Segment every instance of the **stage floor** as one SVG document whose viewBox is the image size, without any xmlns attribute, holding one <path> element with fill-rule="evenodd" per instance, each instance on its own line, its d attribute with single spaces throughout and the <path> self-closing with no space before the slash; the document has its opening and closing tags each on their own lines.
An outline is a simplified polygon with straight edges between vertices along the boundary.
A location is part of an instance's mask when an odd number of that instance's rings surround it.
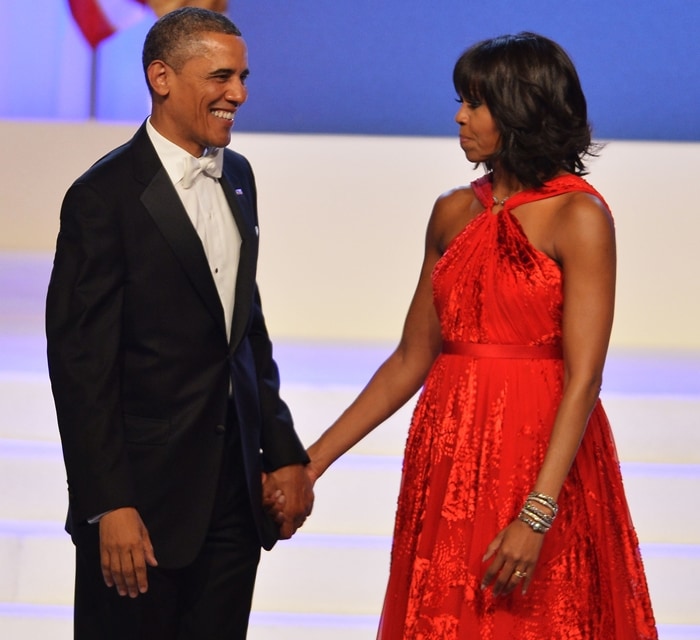
<svg viewBox="0 0 700 640">
<path fill-rule="evenodd" d="M 51 265 L 51 255 L 0 252 L 0 481 L 5 489 L 0 496 L 0 637 L 21 640 L 44 636 L 62 640 L 70 637 L 70 606 L 72 595 L 72 551 L 61 524 L 65 505 L 65 480 L 46 369 L 43 318 L 44 298 Z M 338 463 L 318 486 L 315 512 L 299 535 L 263 557 L 252 617 L 250 639 L 356 640 L 374 637 L 387 572 L 393 513 L 400 475 L 401 455 L 411 408 L 409 404 Z M 697 577 L 700 573 L 700 516 L 695 508 L 700 484 L 700 355 L 698 351 L 611 350 L 606 368 L 602 395 L 615 432 L 630 504 L 639 535 L 662 640 L 700 637 Z M 293 411 L 302 440 L 309 443 L 347 405 L 394 346 L 390 344 L 298 342 L 275 340 L 275 353 L 283 379 L 283 393 Z"/>
</svg>

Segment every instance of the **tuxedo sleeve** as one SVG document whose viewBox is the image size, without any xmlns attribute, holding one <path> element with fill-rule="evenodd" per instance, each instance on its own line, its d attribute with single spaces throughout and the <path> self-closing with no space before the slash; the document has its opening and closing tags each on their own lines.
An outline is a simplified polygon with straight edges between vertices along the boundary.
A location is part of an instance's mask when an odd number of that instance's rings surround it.
<svg viewBox="0 0 700 640">
<path fill-rule="evenodd" d="M 253 320 L 249 336 L 255 360 L 262 422 L 261 441 L 264 470 L 269 471 L 292 464 L 306 464 L 310 460 L 294 428 L 290 411 L 279 395 L 280 381 L 278 367 L 273 358 L 271 342 L 264 322 L 259 292 L 256 286 L 254 301 Z"/>
<path fill-rule="evenodd" d="M 308 457 L 294 429 L 292 417 L 287 406 L 280 397 L 280 380 L 278 368 L 273 358 L 273 350 L 264 319 L 259 291 L 255 281 L 255 266 L 253 266 L 251 283 L 251 315 L 246 327 L 245 343 L 251 350 L 255 368 L 256 395 L 259 401 L 260 435 L 260 445 L 262 452 L 264 470 L 269 471 L 292 464 L 304 464 L 308 462 Z M 253 171 L 247 159 L 239 154 L 227 150 L 232 191 L 245 194 L 245 201 L 241 201 L 244 214 L 243 219 L 247 221 L 250 241 L 256 244 L 255 256 L 257 260 L 258 225 L 257 192 Z"/>
<path fill-rule="evenodd" d="M 120 358 L 121 322 L 125 265 L 115 200 L 97 192 L 90 184 L 78 182 L 68 190 L 61 209 L 61 221 L 46 307 L 47 356 L 67 474 L 70 506 L 73 520 L 78 523 L 118 507 L 134 505 L 134 491 L 123 439 L 123 422 L 119 391 L 121 375 Z"/>
</svg>

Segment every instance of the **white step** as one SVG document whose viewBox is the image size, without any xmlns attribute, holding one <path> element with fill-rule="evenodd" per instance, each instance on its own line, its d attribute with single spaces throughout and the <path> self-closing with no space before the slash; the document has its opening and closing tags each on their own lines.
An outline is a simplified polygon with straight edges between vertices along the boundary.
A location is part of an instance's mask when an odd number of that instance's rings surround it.
<svg viewBox="0 0 700 640">
<path fill-rule="evenodd" d="M 375 639 L 378 617 L 373 616 L 356 616 L 276 613 L 272 614 L 252 611 L 247 640 L 332 640 L 370 640 Z M 72 640 L 72 610 L 68 607 L 47 607 L 29 606 L 18 609 L 15 605 L 5 606 L 0 602 L 0 637 L 15 640 L 35 640 L 39 638 L 49 638 L 53 640 Z M 682 625 L 658 625 L 659 640 L 698 640 L 700 636 L 700 626 Z"/>
<path fill-rule="evenodd" d="M 400 482 L 401 458 L 396 456 L 363 456 L 348 454 L 336 462 L 317 483 L 315 488 L 316 498 L 313 512 L 304 527 L 305 531 L 320 533 L 349 533 L 383 535 L 391 535 Z M 642 542 L 655 542 L 700 544 L 700 511 L 689 507 L 700 493 L 700 465 L 674 465 L 647 463 L 622 463 L 622 471 L 626 494 L 637 532 Z M 654 500 L 653 496 L 664 496 Z"/>
<path fill-rule="evenodd" d="M 375 637 L 379 616 L 355 616 L 341 615 L 273 613 L 252 611 L 247 640 L 329 640 L 369 640 Z M 53 640 L 72 640 L 72 607 L 25 606 L 7 605 L 0 604 L 0 637 L 9 640 L 35 640 L 39 638 L 49 638 Z M 677 640 L 673 637 L 665 640 Z"/>
<path fill-rule="evenodd" d="M 659 640 L 698 640 L 700 637 L 700 626 L 670 624 L 660 625 L 657 625 Z"/>
<path fill-rule="evenodd" d="M 633 520 L 641 542 L 675 543 L 682 544 L 700 544 L 700 510 L 696 507 L 700 493 L 700 465 L 663 464 L 647 463 L 623 463 L 621 468 L 625 490 Z"/>
<path fill-rule="evenodd" d="M 698 575 L 700 575 L 700 545 L 685 545 L 641 544 L 641 550 L 651 598 L 657 622 L 700 626 L 700 589 L 698 585 Z"/>
<path fill-rule="evenodd" d="M 354 536 L 313 534 L 302 530 L 292 540 L 280 542 L 271 552 L 263 553 L 254 601 L 254 609 L 261 612 L 314 613 L 361 616 L 376 616 L 380 610 L 388 573 L 391 540 L 389 536 Z M 73 545 L 57 523 L 9 523 L 3 520 L 0 524 L 0 565 L 4 568 L 0 586 L 0 602 L 28 605 L 70 605 L 72 601 L 73 579 Z M 653 603 L 658 621 L 681 624 L 700 625 L 700 611 L 697 607 L 697 577 L 700 573 L 700 545 L 676 545 L 644 543 L 641 548 Z"/>
<path fill-rule="evenodd" d="M 354 536 L 299 534 L 292 539 L 278 544 L 271 552 L 262 555 L 254 600 L 254 609 L 262 611 L 333 613 L 360 615 L 378 615 L 380 611 L 388 574 L 390 551 L 390 538 L 381 536 Z"/>
<path fill-rule="evenodd" d="M 362 535 L 391 535 L 401 475 L 401 457 L 348 454 L 337 461 L 317 483 L 314 512 L 305 526 L 306 531 L 321 533 L 354 533 Z M 700 493 L 700 465 L 640 463 L 623 463 L 622 469 L 626 492 L 633 517 L 640 539 L 645 542 L 700 543 L 700 510 L 688 508 Z M 0 440 L 0 485 L 8 489 L 0 493 L 0 513 L 10 520 L 60 520 L 64 518 L 67 501 L 64 469 L 59 444 L 52 443 Z"/>
<path fill-rule="evenodd" d="M 3 520 L 0 523 L 0 565 L 3 569 L 0 578 L 0 602 L 12 602 L 29 604 L 68 605 L 73 601 L 74 548 L 70 539 L 59 522 L 15 522 Z"/>
<path fill-rule="evenodd" d="M 327 640 L 331 637 L 335 640 L 367 640 L 374 637 L 378 623 L 378 616 L 363 616 L 296 613 L 275 613 L 251 611 L 248 640 Z M 54 640 L 69 640 L 73 639 L 72 606 L 21 605 L 0 603 L 0 638 L 11 640 L 35 640 L 40 637 Z"/>
<path fill-rule="evenodd" d="M 379 620 L 379 616 L 312 614 L 276 613 L 252 611 L 248 636 L 248 640 L 327 640 L 331 638 L 335 640 L 369 640 L 375 638 Z"/>
<path fill-rule="evenodd" d="M 636 393 L 603 393 L 602 398 L 605 409 L 608 415 L 620 458 L 625 461 L 700 464 L 700 395 L 661 394 L 647 395 Z"/>
<path fill-rule="evenodd" d="M 54 640 L 73 640 L 73 617 L 72 606 L 62 605 L 46 605 L 6 603 L 0 602 L 0 638 L 8 640 L 35 640 L 39 638 L 44 638 Z"/>
<path fill-rule="evenodd" d="M 309 445 L 321 435 L 354 399 L 363 387 L 356 385 L 340 385 L 332 384 L 317 386 L 297 383 L 284 385 L 282 391 L 294 417 L 296 428 L 303 442 Z M 402 456 L 416 399 L 408 402 L 398 411 L 356 445 L 351 453 L 374 455 Z"/>
<path fill-rule="evenodd" d="M 47 442 L 35 442 L 0 440 L 0 486 L 7 488 L 0 493 L 0 512 L 4 518 L 12 520 L 50 520 L 61 521 L 65 518 L 68 500 L 65 470 L 59 444 Z"/>
<path fill-rule="evenodd" d="M 660 394 L 648 395 L 608 392 L 603 395 L 603 401 L 610 420 L 621 459 L 627 461 L 672 462 L 700 464 L 700 396 Z M 48 377 L 45 372 L 0 372 L 0 438 L 10 439 L 58 441 L 58 432 Z M 299 434 L 304 442 L 309 444 L 319 436 L 354 398 L 360 390 L 360 385 L 313 385 L 301 383 L 283 383 L 283 394 L 293 413 Z M 398 412 L 356 446 L 355 452 L 385 455 L 402 455 L 415 401 L 413 398 Z"/>
<path fill-rule="evenodd" d="M 379 614 L 387 578 L 390 547 L 390 537 L 355 537 L 348 539 L 338 536 L 315 535 L 301 532 L 291 540 L 279 544 L 270 554 L 265 554 L 261 563 L 255 602 L 256 609 L 301 612 L 310 608 L 314 611 L 348 614 Z M 641 549 L 657 621 L 700 625 L 700 611 L 697 607 L 697 576 L 700 571 L 700 545 L 670 545 L 642 544 Z M 289 590 L 290 581 L 295 585 Z"/>
<path fill-rule="evenodd" d="M 30 372 L 0 371 L 0 438 L 34 441 L 39 440 L 58 442 L 59 438 L 55 411 L 47 372 Z"/>
</svg>

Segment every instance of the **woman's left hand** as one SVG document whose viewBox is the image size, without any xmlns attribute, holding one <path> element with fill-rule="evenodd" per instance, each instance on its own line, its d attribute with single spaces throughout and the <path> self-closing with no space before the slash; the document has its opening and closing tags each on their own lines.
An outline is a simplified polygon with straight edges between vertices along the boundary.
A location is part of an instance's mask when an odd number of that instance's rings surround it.
<svg viewBox="0 0 700 640">
<path fill-rule="evenodd" d="M 507 595 L 517 587 L 522 585 L 522 593 L 526 592 L 531 581 L 544 539 L 544 534 L 535 532 L 525 523 L 516 519 L 500 532 L 488 546 L 483 561 L 493 558 L 484 576 L 481 586 L 483 590 L 492 585 L 494 596 Z"/>
</svg>

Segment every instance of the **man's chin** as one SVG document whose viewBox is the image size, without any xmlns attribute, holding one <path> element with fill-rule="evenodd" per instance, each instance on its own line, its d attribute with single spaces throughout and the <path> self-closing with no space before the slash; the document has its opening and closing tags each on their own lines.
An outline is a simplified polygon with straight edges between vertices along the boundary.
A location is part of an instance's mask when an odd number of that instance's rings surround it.
<svg viewBox="0 0 700 640">
<path fill-rule="evenodd" d="M 227 147 L 231 141 L 231 135 L 229 131 L 228 135 L 217 136 L 215 139 L 213 139 L 210 145 L 211 146 L 219 148 Z"/>
</svg>

